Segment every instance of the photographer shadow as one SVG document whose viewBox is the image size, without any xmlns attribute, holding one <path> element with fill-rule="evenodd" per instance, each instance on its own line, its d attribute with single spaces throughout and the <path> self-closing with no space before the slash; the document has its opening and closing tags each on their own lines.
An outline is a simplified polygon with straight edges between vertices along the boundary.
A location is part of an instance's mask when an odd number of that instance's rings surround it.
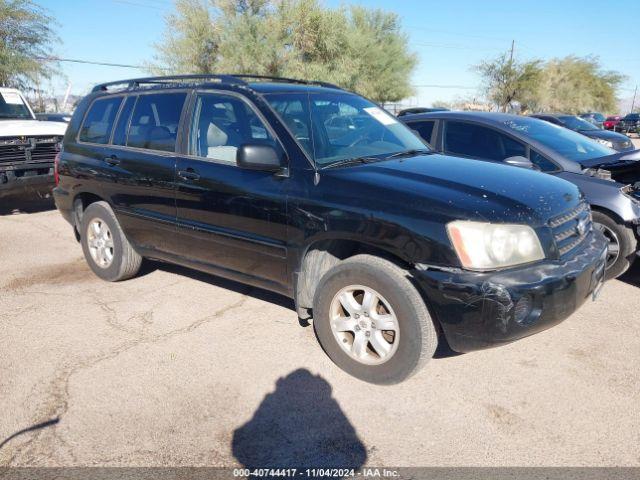
<svg viewBox="0 0 640 480">
<path fill-rule="evenodd" d="M 366 448 L 336 401 L 331 395 L 332 391 L 331 385 L 320 376 L 315 376 L 305 369 L 299 369 L 276 381 L 276 391 L 266 395 L 251 420 L 233 432 L 232 451 L 235 458 L 246 468 L 252 469 L 257 468 L 279 469 L 286 468 L 324 468 L 358 469 L 364 464 L 367 458 Z"/>
</svg>

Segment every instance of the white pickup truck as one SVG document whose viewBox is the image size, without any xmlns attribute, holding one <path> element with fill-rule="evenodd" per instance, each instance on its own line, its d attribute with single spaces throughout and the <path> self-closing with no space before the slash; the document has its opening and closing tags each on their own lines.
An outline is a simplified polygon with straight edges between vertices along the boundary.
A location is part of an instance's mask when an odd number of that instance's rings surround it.
<svg viewBox="0 0 640 480">
<path fill-rule="evenodd" d="M 66 129 L 66 123 L 38 121 L 21 91 L 10 88 L 0 88 L 0 198 L 23 194 L 45 196 L 49 195 L 54 184 L 54 160 Z"/>
</svg>

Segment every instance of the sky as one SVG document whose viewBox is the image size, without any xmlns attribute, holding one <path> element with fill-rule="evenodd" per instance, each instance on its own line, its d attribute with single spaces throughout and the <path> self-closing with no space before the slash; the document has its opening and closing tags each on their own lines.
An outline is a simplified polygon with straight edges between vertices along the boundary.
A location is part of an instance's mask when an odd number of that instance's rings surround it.
<svg viewBox="0 0 640 480">
<path fill-rule="evenodd" d="M 472 98 L 479 95 L 480 80 L 471 67 L 483 60 L 492 58 L 510 49 L 511 41 L 515 41 L 515 57 L 521 60 L 536 58 L 546 59 L 570 55 L 599 57 L 603 68 L 618 71 L 628 77 L 619 93 L 619 97 L 630 99 L 640 79 L 640 42 L 636 36 L 640 23 L 640 0 L 518 0 L 457 0 L 453 1 L 417 0 L 325 0 L 324 4 L 331 7 L 354 3 L 395 12 L 400 16 L 411 50 L 417 54 L 419 61 L 412 78 L 416 95 L 403 102 L 410 105 L 430 106 L 433 102 Z M 154 57 L 153 44 L 161 40 L 164 29 L 164 17 L 173 10 L 173 0 L 36 0 L 59 22 L 58 31 L 61 42 L 53 48 L 58 57 L 119 64 L 140 65 Z M 63 94 L 70 82 L 72 94 L 85 94 L 95 83 L 147 75 L 144 70 L 138 69 L 78 64 L 63 62 L 60 67 L 67 80 L 54 82 L 50 87 L 58 94 Z M 628 47 L 620 45 L 632 39 Z"/>
</svg>

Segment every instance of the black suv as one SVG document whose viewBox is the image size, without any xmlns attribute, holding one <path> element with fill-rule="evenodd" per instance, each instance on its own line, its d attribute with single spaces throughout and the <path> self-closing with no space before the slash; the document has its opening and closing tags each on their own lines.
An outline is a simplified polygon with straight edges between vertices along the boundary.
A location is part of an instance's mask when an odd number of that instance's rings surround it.
<svg viewBox="0 0 640 480">
<path fill-rule="evenodd" d="M 395 383 L 405 379 L 434 354 L 438 340 L 446 339 L 453 350 L 464 352 L 506 343 L 540 331 L 561 322 L 598 291 L 604 279 L 606 239 L 592 228 L 590 211 L 577 187 L 563 180 L 528 170 L 435 154 L 396 118 L 363 97 L 327 84 L 274 78 L 218 75 L 147 78 L 100 85 L 80 103 L 70 123 L 57 164 L 59 184 L 53 192 L 59 211 L 73 225 L 89 265 L 99 277 L 112 282 L 135 276 L 144 257 L 181 264 L 291 296 L 301 317 L 312 315 L 314 328 L 325 351 L 344 370 L 368 382 Z"/>
<path fill-rule="evenodd" d="M 619 131 L 626 133 L 633 133 L 640 134 L 640 113 L 629 113 L 621 119 L 617 126 Z"/>
</svg>

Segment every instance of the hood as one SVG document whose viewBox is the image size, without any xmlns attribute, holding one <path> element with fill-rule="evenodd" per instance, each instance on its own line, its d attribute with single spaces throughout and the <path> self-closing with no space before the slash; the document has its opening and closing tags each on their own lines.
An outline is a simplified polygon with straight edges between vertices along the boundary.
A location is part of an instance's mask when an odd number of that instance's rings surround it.
<svg viewBox="0 0 640 480">
<path fill-rule="evenodd" d="M 353 182 L 366 183 L 370 188 L 357 190 L 368 193 L 361 200 L 363 204 L 382 201 L 397 204 L 399 214 L 418 209 L 423 217 L 426 212 L 431 217 L 440 217 L 439 223 L 453 219 L 463 219 L 504 223 L 518 223 L 538 226 L 546 224 L 548 220 L 577 206 L 581 198 L 581 193 L 575 185 L 554 176 L 527 169 L 490 162 L 433 154 L 330 170 L 325 173 Z M 348 185 L 335 187 L 349 189 Z"/>
<path fill-rule="evenodd" d="M 628 140 L 628 137 L 622 134 L 611 131 L 605 130 L 588 130 L 586 131 L 577 131 L 580 133 L 591 138 L 596 138 L 610 141 L 615 142 L 624 142 Z"/>
<path fill-rule="evenodd" d="M 624 184 L 629 184 L 634 185 L 640 181 L 640 150 L 636 150 L 631 152 L 622 152 L 607 156 L 580 162 L 581 166 L 586 169 L 602 169 L 611 173 L 611 178 L 615 181 Z"/>
<path fill-rule="evenodd" d="M 67 124 L 59 122 L 53 122 L 33 120 L 0 120 L 0 137 L 33 136 L 46 136 L 51 135 L 64 136 L 67 127 Z"/>
</svg>

